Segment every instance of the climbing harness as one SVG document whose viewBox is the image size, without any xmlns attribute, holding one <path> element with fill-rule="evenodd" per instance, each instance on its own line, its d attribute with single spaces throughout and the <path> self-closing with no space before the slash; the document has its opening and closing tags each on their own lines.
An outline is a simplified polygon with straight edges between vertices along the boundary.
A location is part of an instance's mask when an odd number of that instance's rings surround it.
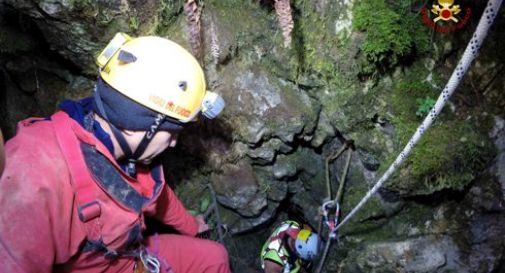
<svg viewBox="0 0 505 273">
<path fill-rule="evenodd" d="M 71 184 L 74 191 L 77 204 L 77 212 L 81 221 L 85 224 L 87 231 L 86 242 L 83 248 L 103 253 L 104 257 L 109 260 L 113 260 L 122 257 L 129 257 L 133 259 L 138 259 L 142 264 L 142 273 L 146 272 L 151 273 L 161 273 L 160 269 L 164 268 L 164 272 L 171 273 L 171 267 L 165 263 L 161 265 L 160 261 L 155 255 L 157 251 L 153 252 L 149 252 L 143 245 L 133 250 L 127 250 L 121 251 L 108 248 L 103 241 L 101 231 L 102 224 L 100 221 L 102 212 L 100 204 L 93 186 L 95 182 L 84 166 L 86 166 L 81 150 L 71 148 L 80 146 L 78 138 L 73 133 L 72 125 L 65 120 L 66 114 L 59 112 L 51 116 L 54 126 L 57 139 L 66 161 L 68 162 L 70 172 L 72 176 Z M 90 125 L 86 124 L 86 128 L 89 129 Z"/>
<path fill-rule="evenodd" d="M 485 9 L 480 19 L 477 27 L 470 41 L 465 50 L 461 59 L 456 67 L 442 92 L 439 96 L 433 108 L 423 121 L 409 141 L 401 152 L 383 175 L 356 206 L 353 210 L 351 210 L 343 220 L 336 226 L 337 231 L 354 216 L 364 205 L 379 189 L 407 158 L 416 144 L 430 127 L 445 105 L 450 97 L 458 86 L 473 60 L 475 59 L 484 39 L 500 8 L 502 0 L 489 0 Z"/>
<path fill-rule="evenodd" d="M 101 213 L 101 208 L 91 183 L 92 179 L 87 173 L 84 168 L 69 168 L 70 173 L 74 179 L 71 184 L 74 191 L 77 204 L 77 210 L 80 220 L 84 223 L 91 223 L 88 225 L 94 227 L 89 232 L 92 239 L 98 239 L 99 236 L 97 230 L 100 226 L 99 220 Z M 65 120 L 65 114 L 60 112 L 53 115 L 51 119 L 53 122 L 57 139 L 66 161 L 69 166 L 86 166 L 84 160 L 80 154 L 81 152 L 70 147 L 79 147 L 79 143 L 77 139 L 73 134 L 72 128 Z"/>
</svg>

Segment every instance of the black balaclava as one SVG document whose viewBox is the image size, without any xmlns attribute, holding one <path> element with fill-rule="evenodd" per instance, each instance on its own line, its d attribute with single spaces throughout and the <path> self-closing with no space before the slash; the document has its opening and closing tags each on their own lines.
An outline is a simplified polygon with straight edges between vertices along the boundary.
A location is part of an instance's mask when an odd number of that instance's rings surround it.
<svg viewBox="0 0 505 273">
<path fill-rule="evenodd" d="M 117 91 L 105 82 L 99 77 L 96 84 L 94 99 L 94 111 L 108 122 L 114 135 L 123 151 L 128 162 L 127 171 L 130 176 L 136 176 L 135 164 L 136 160 L 142 155 L 153 137 L 158 130 L 173 131 L 178 131 L 183 128 L 183 124 L 160 113 L 154 111 L 135 102 Z M 125 138 L 121 132 L 122 129 L 137 131 L 146 131 L 144 137 L 135 151 L 131 150 Z"/>
</svg>

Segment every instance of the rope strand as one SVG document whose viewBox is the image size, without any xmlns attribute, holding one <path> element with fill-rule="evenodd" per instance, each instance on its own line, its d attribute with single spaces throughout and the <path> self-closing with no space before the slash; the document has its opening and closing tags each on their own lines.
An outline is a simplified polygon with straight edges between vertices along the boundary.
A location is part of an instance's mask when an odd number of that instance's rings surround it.
<svg viewBox="0 0 505 273">
<path fill-rule="evenodd" d="M 477 28 L 465 50 L 461 59 L 451 76 L 448 82 L 442 92 L 439 96 L 435 105 L 414 134 L 397 158 L 373 187 L 367 192 L 365 196 L 358 204 L 341 222 L 336 228 L 337 230 L 350 220 L 380 188 L 405 160 L 410 154 L 412 150 L 426 131 L 430 128 L 432 124 L 452 95 L 466 73 L 472 61 L 475 59 L 484 39 L 487 35 L 488 31 L 494 20 L 501 6 L 502 0 L 489 0 L 487 5 L 479 21 Z"/>
</svg>

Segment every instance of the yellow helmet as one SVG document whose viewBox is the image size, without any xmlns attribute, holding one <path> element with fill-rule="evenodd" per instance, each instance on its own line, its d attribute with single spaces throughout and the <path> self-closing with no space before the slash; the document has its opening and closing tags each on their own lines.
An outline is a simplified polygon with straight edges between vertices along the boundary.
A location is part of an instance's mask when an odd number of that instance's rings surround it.
<svg viewBox="0 0 505 273">
<path fill-rule="evenodd" d="M 206 117 L 213 118 L 224 108 L 224 101 L 221 97 L 214 93 L 206 91 L 205 79 L 203 71 L 196 59 L 186 50 L 176 43 L 164 38 L 152 36 L 133 38 L 123 33 L 118 33 L 97 58 L 97 63 L 100 69 L 100 75 L 104 81 L 116 90 L 132 100 L 148 108 L 184 123 L 192 121 L 201 110 Z"/>
</svg>

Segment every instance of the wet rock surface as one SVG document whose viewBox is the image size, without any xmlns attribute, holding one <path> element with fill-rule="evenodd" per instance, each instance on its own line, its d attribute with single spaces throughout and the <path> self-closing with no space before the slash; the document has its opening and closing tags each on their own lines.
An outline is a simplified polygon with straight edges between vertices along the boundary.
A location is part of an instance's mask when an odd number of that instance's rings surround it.
<svg viewBox="0 0 505 273">
<path fill-rule="evenodd" d="M 88 1 L 44 0 L 36 1 L 20 0 L 4 0 L 5 4 L 19 11 L 35 21 L 46 41 L 50 41 L 50 47 L 89 75 L 95 74 L 94 57 L 115 33 L 119 31 L 136 32 L 140 26 L 148 28 L 152 27 L 156 12 L 160 7 L 156 1 L 131 1 L 125 0 L 103 1 Z"/>
<path fill-rule="evenodd" d="M 164 155 L 167 179 L 190 209 L 198 211 L 210 196 L 201 189 L 210 182 L 215 190 L 223 223 L 227 232 L 226 241 L 236 272 L 260 272 L 258 261 L 259 249 L 275 224 L 288 218 L 301 220 L 315 228 L 319 225 L 319 207 L 323 201 L 333 198 L 340 182 L 346 153 L 330 162 L 328 175 L 332 192 L 327 192 L 325 161 L 349 139 L 354 143 L 341 206 L 344 215 L 351 210 L 384 172 L 420 121 L 418 101 L 438 95 L 453 69 L 472 29 L 465 30 L 457 37 L 433 35 L 429 53 L 413 55 L 394 64 L 381 64 L 392 69 L 384 71 L 371 64 L 362 45 L 383 46 L 369 43 L 366 36 L 374 30 L 355 30 L 352 25 L 359 15 L 352 1 L 291 1 L 296 13 L 292 48 L 284 48 L 274 11 L 267 1 L 249 1 L 239 4 L 231 0 L 205 1 L 202 14 L 203 62 L 209 88 L 224 96 L 227 106 L 222 116 L 212 121 L 201 120 L 180 134 L 178 146 Z M 502 32 L 495 32 L 505 21 L 500 19 L 462 85 L 427 137 L 432 140 L 420 144 L 412 158 L 340 233 L 340 243 L 332 248 L 324 272 L 500 272 L 504 270 L 505 137 L 503 90 L 505 83 L 495 72 L 503 70 Z M 96 71 L 94 57 L 118 30 L 134 35 L 160 35 L 173 39 L 189 49 L 190 32 L 182 11 L 182 2 L 167 0 L 66 1 L 62 0 L 4 0 L 0 5 L 0 77 L 1 96 L 0 123 L 7 138 L 13 135 L 16 122 L 29 116 L 48 116 L 63 98 L 77 98 L 91 95 Z M 387 49 L 389 59 L 399 55 L 393 49 Z M 400 37 L 387 37 L 394 45 Z M 475 4 L 476 15 L 483 8 Z"/>
</svg>

